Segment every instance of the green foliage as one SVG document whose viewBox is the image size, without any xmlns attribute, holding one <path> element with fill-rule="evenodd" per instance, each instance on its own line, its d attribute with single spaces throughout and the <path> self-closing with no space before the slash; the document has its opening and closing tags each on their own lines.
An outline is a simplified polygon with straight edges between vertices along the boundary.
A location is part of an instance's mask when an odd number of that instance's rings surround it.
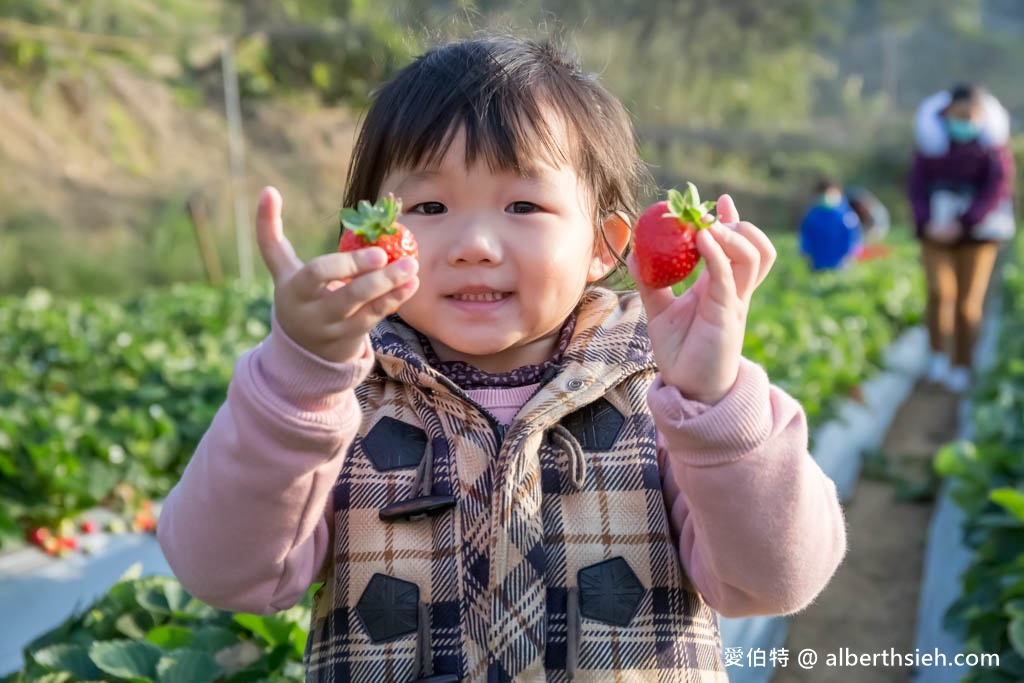
<svg viewBox="0 0 1024 683">
<path fill-rule="evenodd" d="M 795 237 L 788 235 L 774 239 L 778 251 L 785 255 L 756 294 L 749 315 L 743 354 L 765 365 L 773 382 L 800 400 L 812 422 L 817 424 L 831 417 L 834 406 L 833 397 L 844 395 L 880 368 L 881 354 L 902 330 L 920 321 L 924 306 L 924 282 L 916 263 L 917 245 L 910 242 L 894 243 L 894 251 L 886 257 L 857 263 L 846 270 L 811 272 L 803 260 L 795 257 L 797 249 Z"/>
<path fill-rule="evenodd" d="M 120 482 L 126 482 L 144 497 L 163 497 L 173 484 L 224 398 L 225 389 L 238 356 L 266 335 L 270 303 L 266 288 L 247 289 L 237 285 L 221 289 L 180 285 L 164 291 L 151 291 L 116 302 L 103 299 L 57 300 L 44 290 L 33 290 L 23 297 L 0 299 L 0 472 L 0 510 L 0 538 L 21 536 L 18 526 L 47 525 L 103 502 Z"/>
<path fill-rule="evenodd" d="M 947 611 L 945 624 L 964 637 L 967 652 L 999 654 L 1001 680 L 1021 680 L 1024 676 L 1024 492 L 1024 461 L 1019 457 L 1024 447 L 1024 326 L 1024 268 L 1020 267 L 1024 256 L 1024 240 L 1016 240 L 1004 269 L 1003 306 L 997 359 L 983 375 L 973 396 L 974 441 L 949 444 L 935 458 L 936 471 L 951 481 L 951 497 L 965 511 L 964 541 L 974 552 L 972 563 L 962 576 L 962 595 Z M 966 683 L 980 683 L 991 680 L 992 670 L 978 668 L 963 679 Z"/>
<path fill-rule="evenodd" d="M 103 681 L 143 683 L 240 683 L 244 681 L 271 680 L 281 683 L 304 681 L 301 659 L 305 646 L 314 586 L 297 606 L 271 616 L 234 614 L 212 608 L 186 594 L 176 580 L 162 576 L 123 580 L 112 587 L 108 593 L 54 629 L 39 637 L 26 648 L 24 669 L 4 679 L 8 683 Z"/>
<path fill-rule="evenodd" d="M 45 290 L 33 290 L 25 296 L 0 299 L 0 469 L 0 537 L 19 538 L 27 525 L 50 525 L 105 501 L 119 483 L 127 483 L 143 497 L 160 498 L 171 488 L 221 403 L 237 357 L 267 335 L 270 301 L 268 288 L 235 285 L 219 290 L 197 285 L 179 285 L 117 300 L 87 297 L 76 300 L 56 299 Z M 847 271 L 811 274 L 796 253 L 795 241 L 789 235 L 776 241 L 782 257 L 754 299 L 744 353 L 765 366 L 773 380 L 799 398 L 814 424 L 828 418 L 834 398 L 844 395 L 877 368 L 882 351 L 903 328 L 918 321 L 924 298 L 913 244 L 898 244 L 889 258 L 860 263 Z"/>
<path fill-rule="evenodd" d="M 749 312 L 743 354 L 764 366 L 773 382 L 801 401 L 811 424 L 820 424 L 834 416 L 838 400 L 880 369 L 883 352 L 902 330 L 920 322 L 924 305 L 924 282 L 916 263 L 917 245 L 905 239 L 891 243 L 892 252 L 885 257 L 859 262 L 844 270 L 812 272 L 799 254 L 795 237 L 789 234 L 772 237 L 780 256 L 770 275 L 756 292 Z M 700 275 L 700 267 L 675 289 L 681 291 Z"/>
</svg>

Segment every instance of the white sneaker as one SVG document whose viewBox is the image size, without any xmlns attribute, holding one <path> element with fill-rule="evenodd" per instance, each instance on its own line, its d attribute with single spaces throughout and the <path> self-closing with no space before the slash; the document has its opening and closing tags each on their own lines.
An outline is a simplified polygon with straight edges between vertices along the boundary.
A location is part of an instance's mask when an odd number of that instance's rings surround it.
<svg viewBox="0 0 1024 683">
<path fill-rule="evenodd" d="M 959 394 L 966 392 L 970 384 L 970 369 L 964 366 L 953 366 L 949 371 L 945 379 L 945 385 L 951 392 Z"/>
<path fill-rule="evenodd" d="M 934 351 L 930 357 L 926 376 L 928 381 L 934 383 L 942 383 L 946 382 L 950 370 L 950 366 L 948 358 L 945 354 Z"/>
</svg>

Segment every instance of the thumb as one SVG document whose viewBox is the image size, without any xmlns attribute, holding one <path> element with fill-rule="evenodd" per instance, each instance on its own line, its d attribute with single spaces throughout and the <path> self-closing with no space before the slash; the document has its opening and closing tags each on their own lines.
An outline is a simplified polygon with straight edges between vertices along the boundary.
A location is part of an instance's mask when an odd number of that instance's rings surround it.
<svg viewBox="0 0 1024 683">
<path fill-rule="evenodd" d="M 719 198 L 717 202 L 716 210 L 718 221 L 725 224 L 732 223 L 738 223 L 740 219 L 739 213 L 731 196 L 727 194 L 723 194 Z"/>
<path fill-rule="evenodd" d="M 261 194 L 258 207 L 256 229 L 258 246 L 263 260 L 271 274 L 276 285 L 282 280 L 286 279 L 303 266 L 302 262 L 296 255 L 294 249 L 285 235 L 281 214 L 283 201 L 277 189 L 267 186 Z"/>
</svg>

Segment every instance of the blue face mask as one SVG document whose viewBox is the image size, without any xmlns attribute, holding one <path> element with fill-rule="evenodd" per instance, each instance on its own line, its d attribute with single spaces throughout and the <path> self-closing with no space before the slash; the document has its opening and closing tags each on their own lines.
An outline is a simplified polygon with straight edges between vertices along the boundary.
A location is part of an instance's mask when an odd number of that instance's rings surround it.
<svg viewBox="0 0 1024 683">
<path fill-rule="evenodd" d="M 977 139 L 980 134 L 980 128 L 974 121 L 949 118 L 945 122 L 946 128 L 951 140 L 958 142 L 969 142 Z"/>
</svg>

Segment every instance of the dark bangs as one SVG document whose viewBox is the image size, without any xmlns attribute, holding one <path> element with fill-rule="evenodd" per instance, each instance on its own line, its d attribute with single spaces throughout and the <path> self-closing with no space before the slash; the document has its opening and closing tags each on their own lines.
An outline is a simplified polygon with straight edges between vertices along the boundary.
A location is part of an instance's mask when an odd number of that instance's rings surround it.
<svg viewBox="0 0 1024 683">
<path fill-rule="evenodd" d="M 511 38 L 492 37 L 459 42 L 435 48 L 401 70 L 378 92 L 366 116 L 354 150 L 345 193 L 345 206 L 355 206 L 360 199 L 376 200 L 384 177 L 393 169 L 430 167 L 440 163 L 458 130 L 465 130 L 467 166 L 482 158 L 492 170 L 526 174 L 538 160 L 557 166 L 572 164 L 595 203 L 595 220 L 619 210 L 635 218 L 638 187 L 646 178 L 646 170 L 639 157 L 629 117 L 620 102 L 552 45 Z M 568 140 L 562 140 L 557 124 L 564 124 Z M 552 113 L 561 121 L 550 121 Z"/>
</svg>

